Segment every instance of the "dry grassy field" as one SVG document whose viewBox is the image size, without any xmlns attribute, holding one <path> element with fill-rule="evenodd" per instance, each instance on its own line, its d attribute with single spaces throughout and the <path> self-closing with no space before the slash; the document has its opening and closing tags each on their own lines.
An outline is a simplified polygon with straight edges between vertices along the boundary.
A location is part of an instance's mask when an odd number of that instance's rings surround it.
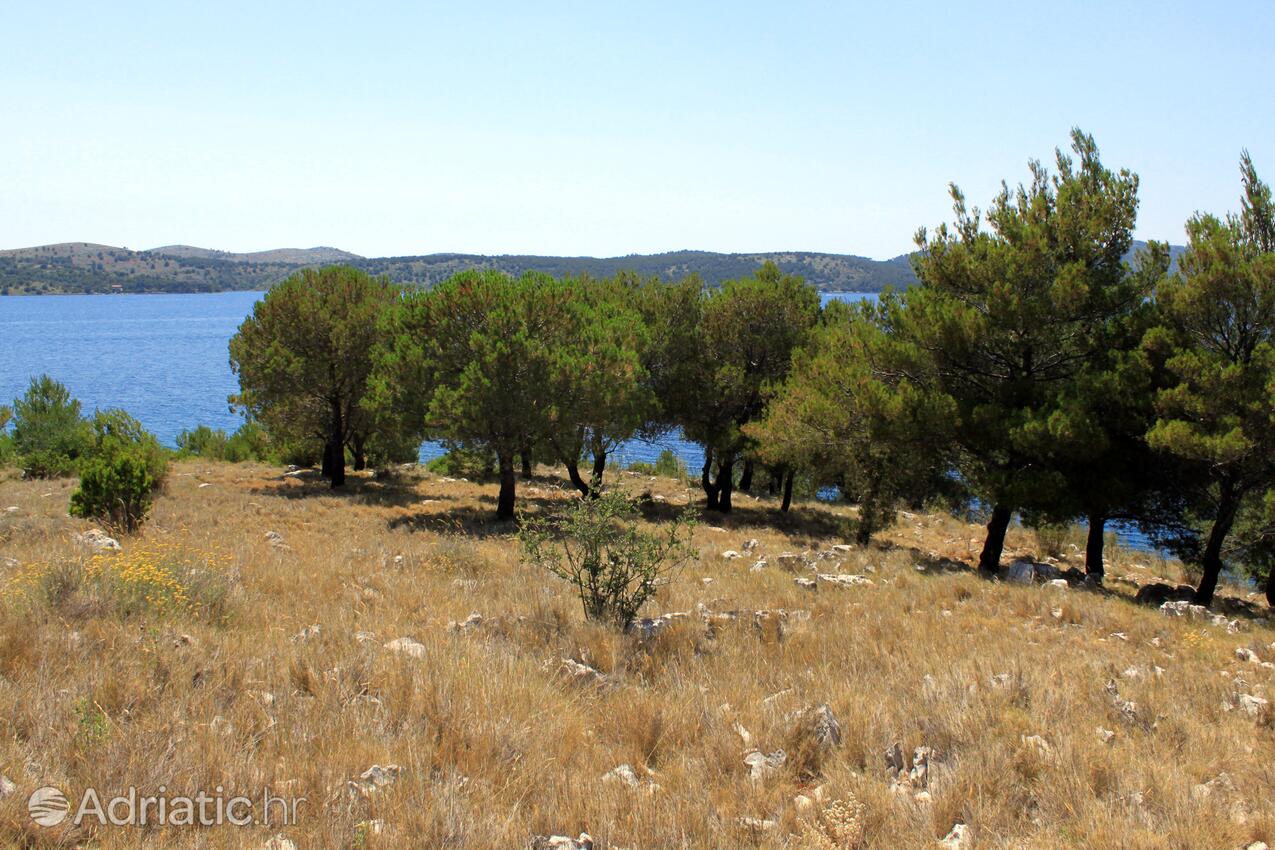
<svg viewBox="0 0 1275 850">
<path fill-rule="evenodd" d="M 0 846 L 12 847 L 298 848 L 528 848 L 538 836 L 589 834 L 595 848 L 1167 848 L 1228 850 L 1275 839 L 1275 724 L 1271 712 L 1275 630 L 1241 589 L 1226 587 L 1217 608 L 1235 625 L 1165 615 L 1131 601 L 1137 586 L 1177 568 L 1142 553 L 1113 552 L 1106 591 L 986 581 L 971 571 L 983 531 L 946 516 L 908 516 L 867 548 L 842 547 L 844 508 L 801 504 L 784 517 L 770 501 L 741 498 L 732 516 L 705 516 L 694 532 L 698 554 L 642 613 L 690 612 L 650 636 L 624 635 L 586 622 L 570 586 L 521 562 L 514 529 L 489 522 L 497 488 L 410 471 L 385 480 L 357 476 L 336 496 L 317 480 L 259 466 L 177 463 L 144 531 L 101 554 L 75 537 L 93 526 L 66 516 L 71 481 L 0 480 L 0 769 Z M 76 803 L 87 787 L 102 795 L 210 792 L 302 798 L 294 825 L 196 827 L 33 824 L 27 796 L 41 785 L 60 788 Z M 655 493 L 648 517 L 657 522 L 696 494 L 677 481 L 621 476 L 627 488 Z M 519 487 L 520 507 L 541 512 L 572 496 L 549 470 Z M 1030 532 L 1014 530 L 1006 556 L 1044 556 Z M 808 553 L 820 573 L 864 576 L 837 585 L 783 553 Z M 1079 552 L 1065 546 L 1059 566 L 1080 565 Z"/>
</svg>

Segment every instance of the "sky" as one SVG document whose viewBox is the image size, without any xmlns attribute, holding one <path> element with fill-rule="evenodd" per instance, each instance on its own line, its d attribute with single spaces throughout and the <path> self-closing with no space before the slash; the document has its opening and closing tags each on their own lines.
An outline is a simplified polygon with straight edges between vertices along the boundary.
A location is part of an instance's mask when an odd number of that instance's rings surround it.
<svg viewBox="0 0 1275 850">
<path fill-rule="evenodd" d="M 1275 179 L 1275 118 L 1271 90 L 1275 2 L 796 2 L 365 3 L 0 2 L 0 249 L 83 240 L 140 249 L 178 243 L 235 251 L 328 245 L 371 256 L 456 252 L 610 256 L 684 249 L 727 251 L 811 250 L 887 258 L 913 249 L 916 229 L 950 219 L 949 182 L 984 208 L 1003 181 L 1025 181 L 1029 159 L 1050 160 L 1075 125 L 1095 135 L 1105 164 L 1141 175 L 1138 237 L 1183 242 L 1183 222 L 1196 210 L 1223 212 L 1238 208 L 1240 151 L 1249 149 L 1261 173 Z"/>
</svg>

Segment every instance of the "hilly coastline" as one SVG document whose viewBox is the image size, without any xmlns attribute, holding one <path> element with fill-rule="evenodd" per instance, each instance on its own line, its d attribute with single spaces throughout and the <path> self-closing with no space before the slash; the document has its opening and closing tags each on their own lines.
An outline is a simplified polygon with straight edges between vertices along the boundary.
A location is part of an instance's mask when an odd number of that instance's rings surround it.
<svg viewBox="0 0 1275 850">
<path fill-rule="evenodd" d="M 773 261 L 785 272 L 797 274 L 823 292 L 879 292 L 887 288 L 904 288 L 916 282 L 908 254 L 881 261 L 855 255 L 796 251 L 729 253 L 687 250 L 606 258 L 445 253 L 372 259 L 331 247 L 235 253 L 182 245 L 172 245 L 141 251 L 86 242 L 73 242 L 0 251 L 0 294 L 205 292 L 266 289 L 302 267 L 347 263 L 372 274 L 388 276 L 395 283 L 428 286 L 466 269 L 495 269 L 515 276 L 531 270 L 560 277 L 585 274 L 603 278 L 624 271 L 671 280 L 696 273 L 709 285 L 747 276 L 765 261 Z M 1175 259 L 1180 247 L 1171 248 Z"/>
</svg>

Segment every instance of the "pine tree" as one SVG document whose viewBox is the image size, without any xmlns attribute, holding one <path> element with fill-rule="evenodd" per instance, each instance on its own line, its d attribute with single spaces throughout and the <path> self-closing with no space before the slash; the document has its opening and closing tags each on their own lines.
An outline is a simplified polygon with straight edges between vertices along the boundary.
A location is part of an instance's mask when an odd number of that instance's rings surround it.
<svg viewBox="0 0 1275 850">
<path fill-rule="evenodd" d="M 1149 332 L 1146 343 L 1176 380 L 1173 386 L 1158 393 L 1158 417 L 1147 436 L 1152 446 L 1195 466 L 1199 509 L 1209 520 L 1199 559 L 1203 574 L 1194 598 L 1200 605 L 1211 602 L 1223 564 L 1222 553 L 1244 503 L 1275 486 L 1275 307 L 1275 209 L 1270 188 L 1260 180 L 1246 151 L 1240 160 L 1244 195 L 1241 214 L 1223 219 L 1203 213 L 1187 223 L 1188 245 L 1178 274 L 1167 279 L 1156 294 L 1164 325 Z M 1275 582 L 1267 581 L 1267 598 L 1275 605 Z"/>
</svg>

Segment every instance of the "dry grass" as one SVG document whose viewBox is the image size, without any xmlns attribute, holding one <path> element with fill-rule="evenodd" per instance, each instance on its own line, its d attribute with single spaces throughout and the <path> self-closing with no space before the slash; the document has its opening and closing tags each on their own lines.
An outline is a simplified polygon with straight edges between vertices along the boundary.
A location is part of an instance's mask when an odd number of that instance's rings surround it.
<svg viewBox="0 0 1275 850">
<path fill-rule="evenodd" d="M 262 847 L 279 828 L 102 828 L 81 832 L 35 827 L 26 816 L 26 794 L 45 783 L 71 791 L 192 793 L 212 788 L 305 796 L 299 824 L 281 831 L 302 850 L 391 847 L 521 848 L 536 834 L 589 832 L 602 848 L 816 847 L 933 848 L 957 821 L 968 824 L 976 848 L 1233 848 L 1261 838 L 1275 844 L 1275 733 L 1270 716 L 1222 708 L 1240 692 L 1270 697 L 1271 669 L 1236 657 L 1238 646 L 1275 661 L 1274 635 L 1265 620 L 1244 619 L 1240 633 L 1134 606 L 1120 576 L 1171 575 L 1176 565 L 1118 554 L 1108 595 L 1012 586 L 981 580 L 969 570 L 982 530 L 943 516 L 910 517 L 871 548 L 850 550 L 820 569 L 868 574 L 872 586 L 800 589 L 773 556 L 837 544 L 841 509 L 806 505 L 779 519 L 773 504 L 743 498 L 735 515 L 706 518 L 695 534 L 701 553 L 646 611 L 806 609 L 811 618 L 686 619 L 644 643 L 586 623 L 567 585 L 521 566 L 510 528 L 488 523 L 496 488 L 414 474 L 385 482 L 356 477 L 343 495 L 262 467 L 181 462 L 141 535 L 120 541 L 137 577 L 173 576 L 192 591 L 150 604 L 99 568 L 71 536 L 90 527 L 65 515 L 70 482 L 1 481 L 0 542 L 1 582 L 41 588 L 0 604 L 0 769 L 19 789 L 0 803 L 0 838 L 7 847 Z M 840 720 L 843 743 L 829 754 L 811 753 L 793 738 L 793 712 L 824 702 Z M 927 800 L 892 790 L 883 752 L 932 747 Z M 398 780 L 369 794 L 348 794 L 345 784 L 373 765 L 399 764 Z M 754 783 L 742 759 L 747 748 L 789 751 L 785 767 Z M 563 657 L 587 663 L 607 676 L 602 686 L 570 684 L 555 673 Z M 570 495 L 548 476 L 519 494 L 533 511 Z M 668 513 L 688 492 L 672 481 L 635 481 L 665 497 L 651 513 Z M 771 566 L 752 572 L 753 558 L 721 559 L 754 537 Z M 383 644 L 405 636 L 421 643 L 420 658 L 391 652 Z M 620 764 L 632 765 L 639 787 L 601 778 Z M 1235 784 L 1204 796 L 1193 788 L 1226 772 Z M 1137 709 L 1123 713 L 1105 686 L 1112 680 Z M 1010 549 L 1031 553 L 1034 536 L 1015 530 Z M 472 631 L 448 631 L 473 611 L 485 617 Z M 1104 744 L 1095 727 L 1115 732 Z"/>
</svg>

